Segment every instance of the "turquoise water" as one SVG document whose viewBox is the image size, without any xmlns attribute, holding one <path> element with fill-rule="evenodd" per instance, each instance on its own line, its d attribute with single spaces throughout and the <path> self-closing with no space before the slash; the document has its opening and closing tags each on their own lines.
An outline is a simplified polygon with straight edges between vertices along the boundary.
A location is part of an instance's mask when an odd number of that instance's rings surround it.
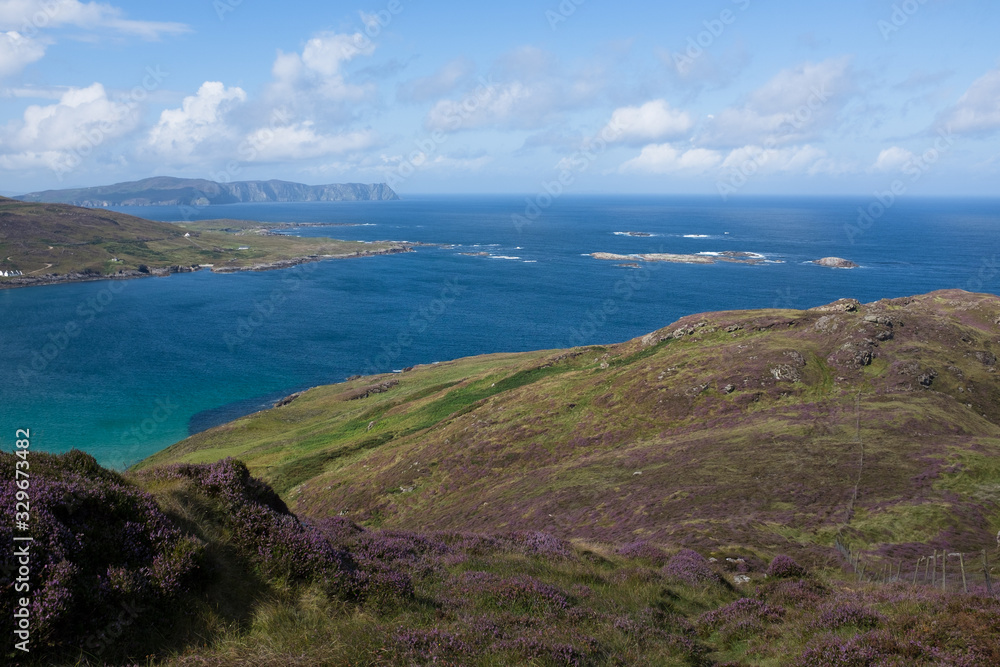
<svg viewBox="0 0 1000 667">
<path fill-rule="evenodd" d="M 726 204 L 711 198 L 564 197 L 527 224 L 515 227 L 511 215 L 525 212 L 524 197 L 414 197 L 399 202 L 229 205 L 190 211 L 165 206 L 121 210 L 157 220 L 230 217 L 271 221 L 360 223 L 352 227 L 303 228 L 292 233 L 364 240 L 392 239 L 454 245 L 420 248 L 410 254 L 309 264 L 281 271 L 219 275 L 202 272 L 156 279 L 86 283 L 0 291 L 0 371 L 0 441 L 6 448 L 16 428 L 32 428 L 33 446 L 52 451 L 82 448 L 113 467 L 132 463 L 200 429 L 261 408 L 300 388 L 466 355 L 620 341 L 649 332 L 690 313 L 733 308 L 779 307 L 806 308 L 847 296 L 867 301 L 952 287 L 1000 293 L 1000 200 L 913 199 L 899 202 L 865 230 L 844 230 L 871 201 L 843 199 L 756 199 Z M 637 270 L 583 256 L 592 252 L 721 252 L 730 250 L 761 253 L 769 264 L 657 265 Z M 806 262 L 830 255 L 849 258 L 862 266 L 852 271 L 825 269 Z M 614 234 L 627 231 L 649 232 L 648 238 Z"/>
</svg>

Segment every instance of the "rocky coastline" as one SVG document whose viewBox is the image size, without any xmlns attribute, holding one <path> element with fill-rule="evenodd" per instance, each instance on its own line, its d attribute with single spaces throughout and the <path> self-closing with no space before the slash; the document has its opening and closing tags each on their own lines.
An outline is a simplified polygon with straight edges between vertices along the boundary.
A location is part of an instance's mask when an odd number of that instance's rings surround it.
<svg viewBox="0 0 1000 667">
<path fill-rule="evenodd" d="M 266 271 L 283 269 L 302 264 L 333 259 L 342 259 L 413 252 L 413 248 L 408 244 L 386 249 L 363 251 L 334 255 L 312 255 L 243 266 L 224 266 L 204 265 L 152 267 L 145 271 L 133 270 L 121 270 L 113 274 L 101 274 L 94 272 L 73 272 L 61 274 L 44 274 L 36 276 L 26 275 L 8 279 L 0 279 L 0 289 L 107 280 L 124 280 L 154 277 L 165 277 L 178 273 L 188 273 L 207 269 L 215 273 L 235 273 L 249 271 Z"/>
</svg>

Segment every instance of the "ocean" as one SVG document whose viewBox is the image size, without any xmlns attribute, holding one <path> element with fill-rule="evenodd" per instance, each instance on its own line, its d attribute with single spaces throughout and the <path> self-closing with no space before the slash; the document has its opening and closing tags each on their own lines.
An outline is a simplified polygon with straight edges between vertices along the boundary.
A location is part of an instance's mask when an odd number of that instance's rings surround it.
<svg viewBox="0 0 1000 667">
<path fill-rule="evenodd" d="M 401 240 L 425 244 L 408 254 L 312 263 L 280 271 L 212 274 L 207 271 L 131 281 L 104 281 L 0 291 L 0 446 L 11 446 L 15 429 L 31 428 L 33 447 L 49 451 L 86 450 L 107 466 L 125 467 L 193 433 L 263 408 L 296 390 L 366 374 L 470 355 L 616 342 L 639 336 L 696 312 L 764 307 L 808 308 L 847 296 L 868 302 L 947 288 L 1000 293 L 1000 199 L 902 199 L 886 208 L 871 198 L 749 198 L 723 203 L 718 197 L 564 196 L 552 202 L 519 196 L 410 196 L 400 201 L 229 205 L 200 208 L 128 207 L 117 210 L 156 220 L 236 218 L 275 222 L 329 223 L 338 226 L 291 229 L 286 233 L 358 240 Z M 589 253 L 720 253 L 729 251 L 757 253 L 760 264 L 647 264 L 635 269 L 589 257 Z M 861 266 L 851 270 L 824 268 L 809 262 L 827 256 L 845 257 Z"/>
</svg>

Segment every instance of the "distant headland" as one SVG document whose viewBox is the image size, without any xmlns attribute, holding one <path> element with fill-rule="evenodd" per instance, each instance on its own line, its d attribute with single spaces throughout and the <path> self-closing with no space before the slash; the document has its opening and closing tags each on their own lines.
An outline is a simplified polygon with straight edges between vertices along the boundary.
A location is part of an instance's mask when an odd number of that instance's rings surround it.
<svg viewBox="0 0 1000 667">
<path fill-rule="evenodd" d="M 199 206 L 251 202 L 374 201 L 398 200 L 398 195 L 385 183 L 368 184 L 352 183 L 343 184 L 311 185 L 277 180 L 259 181 L 243 181 L 223 183 L 202 179 L 188 179 L 162 176 L 104 186 L 35 192 L 13 197 L 22 201 L 40 203 L 60 203 L 93 208 L 116 206 Z"/>
</svg>

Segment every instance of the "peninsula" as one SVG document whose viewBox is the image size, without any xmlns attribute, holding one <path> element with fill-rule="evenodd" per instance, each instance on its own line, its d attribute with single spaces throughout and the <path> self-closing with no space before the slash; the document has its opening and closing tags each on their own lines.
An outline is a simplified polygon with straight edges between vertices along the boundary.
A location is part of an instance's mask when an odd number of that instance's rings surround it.
<svg viewBox="0 0 1000 667">
<path fill-rule="evenodd" d="M 163 223 L 115 212 L 58 204 L 27 203 L 0 197 L 0 289 L 67 282 L 145 277 L 192 271 L 208 268 L 216 272 L 278 269 L 306 262 L 412 251 L 410 244 L 386 241 L 368 242 L 335 240 L 328 238 L 301 238 L 269 232 L 263 224 L 230 220 L 195 223 Z"/>
<path fill-rule="evenodd" d="M 278 180 L 258 181 L 243 181 L 222 183 L 203 179 L 188 179 L 162 176 L 104 186 L 35 192 L 14 197 L 21 201 L 44 203 L 60 203 L 97 208 L 113 206 L 200 206 L 253 202 L 321 202 L 344 201 L 383 201 L 400 199 L 387 184 L 331 184 L 314 186 Z"/>
</svg>

